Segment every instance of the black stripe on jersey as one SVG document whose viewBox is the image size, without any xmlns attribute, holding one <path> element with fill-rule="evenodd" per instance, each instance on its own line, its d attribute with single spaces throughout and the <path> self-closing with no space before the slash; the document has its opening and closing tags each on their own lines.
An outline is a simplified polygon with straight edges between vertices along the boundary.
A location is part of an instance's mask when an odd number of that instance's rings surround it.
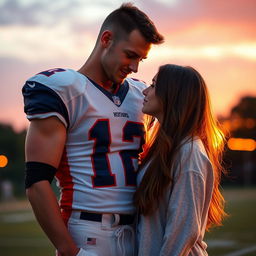
<svg viewBox="0 0 256 256">
<path fill-rule="evenodd" d="M 117 96 L 120 100 L 120 102 L 121 104 L 117 106 L 121 106 L 121 105 L 125 98 L 128 92 L 129 88 L 129 83 L 126 81 L 124 81 L 124 83 L 120 85 L 118 90 L 117 93 L 114 94 L 106 90 L 101 86 L 94 82 L 94 81 L 87 77 L 92 83 L 94 85 L 115 104 L 113 97 L 113 96 Z"/>
<path fill-rule="evenodd" d="M 24 99 L 24 112 L 28 115 L 41 114 L 51 112 L 56 112 L 62 115 L 65 119 L 69 127 L 69 118 L 67 109 L 65 105 L 59 95 L 52 89 L 40 83 L 32 81 L 27 81 L 23 87 L 22 91 Z"/>
</svg>

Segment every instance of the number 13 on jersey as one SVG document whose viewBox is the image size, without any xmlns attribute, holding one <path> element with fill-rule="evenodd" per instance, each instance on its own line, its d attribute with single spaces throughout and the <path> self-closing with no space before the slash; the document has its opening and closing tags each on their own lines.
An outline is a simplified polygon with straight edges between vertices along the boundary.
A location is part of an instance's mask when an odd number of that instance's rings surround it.
<svg viewBox="0 0 256 256">
<path fill-rule="evenodd" d="M 109 162 L 108 153 L 110 152 L 111 142 L 111 133 L 109 121 L 108 119 L 98 119 L 89 131 L 89 140 L 94 140 L 94 150 L 91 156 L 92 163 L 94 174 L 92 177 L 92 183 L 94 187 L 109 187 L 116 186 L 116 179 L 115 175 L 111 171 L 111 167 Z M 142 146 L 144 142 L 144 127 L 142 123 L 127 121 L 122 129 L 122 127 L 119 128 L 124 130 L 122 130 L 122 142 L 124 143 L 128 142 L 133 143 L 134 141 L 134 137 L 140 138 L 140 144 L 137 149 L 125 150 L 121 150 L 119 154 L 123 164 L 126 186 L 136 186 L 136 171 L 133 164 L 133 159 L 138 158 L 138 154 L 141 152 Z"/>
</svg>

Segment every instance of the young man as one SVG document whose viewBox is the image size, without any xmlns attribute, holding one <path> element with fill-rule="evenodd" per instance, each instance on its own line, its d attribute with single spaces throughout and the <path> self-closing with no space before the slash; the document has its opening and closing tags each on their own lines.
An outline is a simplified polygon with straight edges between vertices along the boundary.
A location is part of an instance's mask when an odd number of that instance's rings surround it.
<svg viewBox="0 0 256 256">
<path fill-rule="evenodd" d="M 42 72 L 27 80 L 23 90 L 26 115 L 31 122 L 26 139 L 26 192 L 37 219 L 43 229 L 61 256 L 88 255 L 114 256 L 119 255 L 133 255 L 133 225 L 134 217 L 133 194 L 135 190 L 135 174 L 138 155 L 143 141 L 144 130 L 141 110 L 143 98 L 142 89 L 146 86 L 138 81 L 126 78 L 129 73 L 137 72 L 140 60 L 145 59 L 152 43 L 157 44 L 162 43 L 163 38 L 157 31 L 152 21 L 141 11 L 130 4 L 123 4 L 120 8 L 112 12 L 105 20 L 102 26 L 94 49 L 85 64 L 77 71 L 69 69 L 55 69 Z M 60 206 L 58 203 L 50 185 L 54 175 L 57 179 L 61 192 Z"/>
</svg>

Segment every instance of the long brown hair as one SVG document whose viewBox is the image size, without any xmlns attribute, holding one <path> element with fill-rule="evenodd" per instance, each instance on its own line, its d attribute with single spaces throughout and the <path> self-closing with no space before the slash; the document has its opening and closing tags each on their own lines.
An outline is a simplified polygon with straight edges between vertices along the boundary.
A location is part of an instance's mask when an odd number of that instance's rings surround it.
<svg viewBox="0 0 256 256">
<path fill-rule="evenodd" d="M 222 154 L 225 140 L 224 136 L 217 121 L 213 116 L 211 109 L 209 95 L 204 79 L 196 70 L 191 67 L 184 67 L 176 65 L 167 64 L 160 67 L 157 76 L 155 87 L 155 93 L 162 104 L 163 108 L 163 118 L 161 122 L 156 124 L 153 130 L 153 133 L 149 133 L 154 117 L 149 117 L 146 128 L 149 136 L 146 140 L 146 144 L 142 156 L 141 168 L 148 164 L 147 170 L 134 196 L 134 202 L 141 214 L 146 215 L 150 215 L 157 209 L 159 201 L 168 187 L 172 184 L 173 171 L 172 168 L 175 158 L 183 142 L 188 138 L 199 137 L 203 143 L 214 170 L 214 184 L 213 193 L 209 209 L 207 228 L 216 225 L 220 225 L 225 215 L 224 208 L 224 199 L 219 189 L 221 175 L 224 171 L 221 165 Z"/>
</svg>

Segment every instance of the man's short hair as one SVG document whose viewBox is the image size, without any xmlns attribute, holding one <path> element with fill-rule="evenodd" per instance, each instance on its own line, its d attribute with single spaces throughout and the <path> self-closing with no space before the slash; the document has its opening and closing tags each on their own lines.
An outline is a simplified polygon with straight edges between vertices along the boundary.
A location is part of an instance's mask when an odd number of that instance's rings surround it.
<svg viewBox="0 0 256 256">
<path fill-rule="evenodd" d="M 123 3 L 121 7 L 115 10 L 107 16 L 101 27 L 100 34 L 107 29 L 111 29 L 114 33 L 114 38 L 117 40 L 123 38 L 131 33 L 133 30 L 138 29 L 148 43 L 159 44 L 163 42 L 164 38 L 157 30 L 154 24 L 145 13 L 140 10 L 131 3 Z"/>
</svg>

